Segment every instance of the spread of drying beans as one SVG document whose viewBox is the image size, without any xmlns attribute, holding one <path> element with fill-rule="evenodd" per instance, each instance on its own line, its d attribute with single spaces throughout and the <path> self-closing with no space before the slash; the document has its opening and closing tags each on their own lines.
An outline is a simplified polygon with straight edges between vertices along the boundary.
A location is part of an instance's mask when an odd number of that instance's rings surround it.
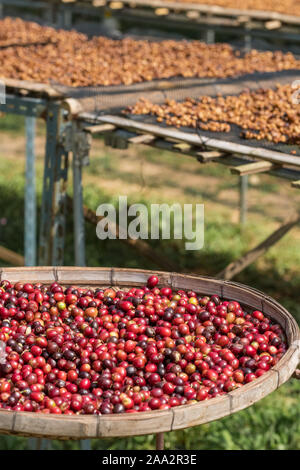
<svg viewBox="0 0 300 470">
<path fill-rule="evenodd" d="M 300 110 L 299 105 L 294 104 L 292 98 L 294 91 L 290 85 L 279 85 L 274 89 L 263 89 L 251 92 L 246 91 L 237 96 L 202 97 L 198 100 L 188 98 L 183 102 L 177 102 L 173 100 L 168 100 L 162 105 L 154 104 L 146 99 L 141 99 L 134 107 L 126 109 L 125 113 L 155 115 L 158 122 L 163 122 L 170 126 L 198 128 L 213 132 L 230 132 L 232 123 L 242 128 L 241 137 L 248 139 L 265 140 L 275 143 L 300 144 Z"/>
<path fill-rule="evenodd" d="M 274 366 L 287 350 L 287 346 L 283 330 L 260 311 L 246 310 L 237 302 L 220 299 L 217 295 L 205 296 L 183 290 L 173 291 L 169 286 L 159 287 L 159 278 L 152 274 L 145 286 L 122 291 L 116 288 L 96 289 L 73 287 L 64 288 L 56 282 L 49 286 L 18 282 L 13 285 L 8 280 L 0 283 L 0 409 L 60 414 L 92 414 L 129 413 L 169 408 L 185 404 L 189 404 L 223 395 L 248 383 L 263 375 Z"/>
<path fill-rule="evenodd" d="M 14 18 L 6 17 L 0 21 L 0 48 L 4 46 L 6 47 L 10 45 L 23 45 L 35 43 L 57 42 L 66 40 L 73 41 L 82 41 L 87 40 L 86 35 L 73 31 L 56 30 L 52 27 L 42 26 L 34 22 L 25 21 L 19 18 Z"/>
<path fill-rule="evenodd" d="M 260 0 L 244 0 L 242 3 L 241 0 L 164 0 L 167 2 L 169 1 L 181 3 L 189 3 L 221 6 L 221 7 L 237 9 L 242 10 L 249 10 L 272 11 L 290 15 L 295 15 L 300 16 L 300 7 L 299 0 L 264 0 L 263 2 Z"/>
<path fill-rule="evenodd" d="M 140 82 L 177 77 L 221 78 L 234 77 L 256 72 L 272 72 L 295 69 L 300 69 L 300 60 L 296 59 L 292 53 L 251 51 L 244 56 L 227 44 L 216 44 L 210 45 L 197 41 L 182 41 L 166 40 L 159 42 L 126 38 L 121 40 L 115 40 L 102 37 L 95 37 L 89 40 L 83 35 L 75 32 L 59 31 L 19 20 L 8 19 L 0 22 L 0 77 L 46 83 L 56 82 L 66 86 L 127 85 Z M 19 45 L 7 46 L 12 40 L 15 44 L 19 39 L 22 44 L 27 40 L 30 45 L 25 47 Z M 39 40 L 51 40 L 46 44 L 38 44 Z M 7 47 L 1 48 L 1 40 Z"/>
</svg>

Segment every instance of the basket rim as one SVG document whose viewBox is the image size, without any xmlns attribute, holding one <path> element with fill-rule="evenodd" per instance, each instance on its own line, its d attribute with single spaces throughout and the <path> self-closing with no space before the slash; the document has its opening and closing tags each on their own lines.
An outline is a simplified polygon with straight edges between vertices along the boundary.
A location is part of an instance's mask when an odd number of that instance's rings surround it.
<svg viewBox="0 0 300 470">
<path fill-rule="evenodd" d="M 62 439 L 79 439 L 130 436 L 177 430 L 209 422 L 231 414 L 250 406 L 276 389 L 290 378 L 297 366 L 300 359 L 300 331 L 295 319 L 284 307 L 271 297 L 256 289 L 236 282 L 221 280 L 206 276 L 129 268 L 42 267 L 22 267 L 20 268 L 0 268 L 0 280 L 8 279 L 12 282 L 20 281 L 50 283 L 59 282 L 63 285 L 91 285 L 129 286 L 139 282 L 144 283 L 149 275 L 156 274 L 161 278 L 160 285 L 167 284 L 176 289 L 180 289 L 180 284 L 184 282 L 192 283 L 191 290 L 196 290 L 195 285 L 199 284 L 199 292 L 205 294 L 205 287 L 216 288 L 226 298 L 226 292 L 235 292 L 231 295 L 245 296 L 254 306 L 261 303 L 262 310 L 268 308 L 267 316 L 277 315 L 276 321 L 281 318 L 289 346 L 285 354 L 274 367 L 257 379 L 225 395 L 200 402 L 176 407 L 165 410 L 97 416 L 83 415 L 60 415 L 0 410 L 0 433 Z M 233 298 L 243 304 L 247 305 L 246 301 Z M 76 275 L 81 276 L 82 281 L 76 279 Z"/>
</svg>

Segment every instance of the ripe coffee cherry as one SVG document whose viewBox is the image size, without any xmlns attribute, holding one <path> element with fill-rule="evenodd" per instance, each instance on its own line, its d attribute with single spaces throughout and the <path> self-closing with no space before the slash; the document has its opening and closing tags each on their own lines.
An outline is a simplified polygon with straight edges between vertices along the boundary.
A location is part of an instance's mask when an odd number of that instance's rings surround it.
<svg viewBox="0 0 300 470">
<path fill-rule="evenodd" d="M 158 276 L 154 275 L 153 275 L 148 278 L 147 285 L 149 288 L 153 288 L 157 285 L 159 281 Z"/>
<path fill-rule="evenodd" d="M 183 290 L 173 291 L 169 286 L 157 287 L 159 279 L 155 274 L 149 278 L 146 286 L 122 291 L 109 288 L 104 290 L 72 287 L 65 289 L 56 282 L 47 288 L 41 284 L 17 283 L 13 285 L 6 280 L 0 283 L 0 340 L 6 344 L 5 362 L 0 365 L 0 409 L 61 414 L 94 414 L 127 413 L 166 409 L 223 395 L 261 376 L 277 363 L 287 348 L 282 328 L 257 311 L 250 313 L 244 311 L 238 302 L 222 300 L 217 295 L 200 297 L 196 292 Z"/>
</svg>

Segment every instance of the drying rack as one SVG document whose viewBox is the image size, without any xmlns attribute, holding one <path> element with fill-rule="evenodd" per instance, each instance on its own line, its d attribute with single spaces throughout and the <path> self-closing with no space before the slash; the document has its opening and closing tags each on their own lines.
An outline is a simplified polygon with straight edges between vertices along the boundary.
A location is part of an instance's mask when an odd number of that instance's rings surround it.
<svg viewBox="0 0 300 470">
<path fill-rule="evenodd" d="M 164 447 L 164 433 L 195 426 L 219 419 L 239 411 L 252 405 L 278 388 L 294 374 L 300 359 L 300 334 L 298 326 L 292 315 L 272 298 L 250 287 L 232 282 L 197 276 L 166 272 L 155 272 L 160 278 L 160 285 L 169 286 L 173 289 L 191 289 L 199 294 L 218 295 L 222 298 L 234 299 L 247 308 L 262 310 L 268 316 L 281 325 L 284 330 L 288 344 L 288 349 L 278 363 L 262 376 L 243 386 L 222 396 L 196 403 L 184 405 L 168 409 L 130 414 L 102 415 L 95 416 L 85 415 L 67 416 L 28 412 L 19 412 L 0 410 L 0 432 L 11 435 L 56 439 L 99 439 L 107 437 L 124 437 L 151 434 L 156 434 L 156 448 L 161 451 Z M 57 281 L 66 287 L 74 285 L 93 288 L 111 286 L 121 289 L 145 285 L 148 278 L 154 271 L 115 268 L 67 268 L 33 267 L 35 268 L 7 268 L 0 270 L 0 279 L 8 279 L 12 282 L 40 282 L 47 284 Z"/>
<path fill-rule="evenodd" d="M 76 16 L 83 15 L 89 23 L 95 25 L 100 21 L 112 17 L 122 23 L 125 27 L 139 25 L 144 28 L 152 28 L 192 35 L 199 38 L 199 32 L 208 43 L 215 42 L 215 35 L 243 37 L 247 48 L 251 48 L 252 40 L 258 38 L 265 39 L 272 42 L 283 41 L 295 43 L 300 43 L 300 17 L 289 14 L 284 14 L 271 11 L 239 9 L 227 8 L 218 6 L 202 4 L 159 0 L 75 0 L 71 1 L 67 0 L 0 0 L 0 16 L 6 14 L 7 8 L 11 12 L 13 7 L 16 11 L 26 12 L 28 18 L 43 21 L 64 28 L 76 27 Z"/>
</svg>

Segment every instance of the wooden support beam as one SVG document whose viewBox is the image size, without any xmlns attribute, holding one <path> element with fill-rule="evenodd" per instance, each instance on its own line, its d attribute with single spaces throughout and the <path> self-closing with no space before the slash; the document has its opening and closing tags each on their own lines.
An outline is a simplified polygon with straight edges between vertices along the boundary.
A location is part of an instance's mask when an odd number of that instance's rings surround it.
<svg viewBox="0 0 300 470">
<path fill-rule="evenodd" d="M 207 163 L 214 161 L 237 170 L 238 175 L 238 169 L 246 165 L 250 165 L 260 163 L 260 161 L 252 161 L 248 158 L 220 151 L 216 151 L 212 150 L 208 151 L 198 151 L 196 146 L 182 142 L 174 142 L 174 138 L 168 137 L 161 138 L 154 136 L 151 134 L 142 134 L 145 135 L 149 135 L 149 141 L 144 143 L 154 148 L 168 151 L 176 153 L 181 153 L 188 156 L 196 158 L 201 163 Z M 274 176 L 290 180 L 295 180 L 294 183 L 295 187 L 300 187 L 297 178 L 299 178 L 300 174 L 299 170 L 291 169 L 278 165 L 272 164 L 268 171 L 266 166 L 269 162 L 263 161 L 265 171 Z M 124 144 L 130 142 L 139 143 L 136 134 L 124 129 L 119 129 L 107 136 L 109 140 L 105 143 L 115 148 L 117 136 L 123 144 L 120 148 L 124 148 Z"/>
<path fill-rule="evenodd" d="M 283 26 L 282 25 L 281 21 L 277 20 L 270 20 L 272 21 L 267 21 L 265 24 L 265 28 L 268 30 L 274 30 L 279 29 Z"/>
<path fill-rule="evenodd" d="M 201 163 L 206 163 L 213 161 L 231 168 L 240 166 L 246 164 L 256 163 L 256 161 L 252 160 L 246 155 L 240 155 L 235 152 L 225 152 L 221 150 L 199 150 L 197 144 L 182 141 L 178 142 L 178 137 L 172 133 L 165 135 L 162 128 L 162 135 L 145 131 L 145 129 L 138 129 L 129 130 L 128 127 L 119 126 L 114 124 L 117 128 L 110 133 L 105 134 L 107 140 L 106 144 L 116 148 L 116 143 L 119 139 L 120 148 L 125 148 L 130 138 L 136 143 L 137 133 L 145 135 L 149 135 L 149 141 L 147 145 L 157 149 L 169 151 L 174 153 L 186 155 L 197 159 Z M 295 187 L 299 187 L 300 177 L 300 173 L 299 169 L 285 168 L 283 160 L 274 165 L 268 172 L 270 175 L 290 180 L 295 182 Z M 91 119 L 92 115 L 86 114 L 86 119 Z M 299 157 L 293 157 L 299 161 Z M 88 127 L 84 128 L 87 132 Z M 154 138 L 150 140 L 150 136 Z M 98 120 L 103 119 L 98 117 Z M 263 160 L 264 164 L 267 161 Z M 83 120 L 84 114 L 81 118 Z M 189 134 L 184 134 L 188 136 Z"/>
<path fill-rule="evenodd" d="M 92 3 L 93 6 L 96 7 L 100 7 L 105 6 L 107 2 L 105 1 L 107 0 L 93 0 Z"/>
<path fill-rule="evenodd" d="M 266 172 L 271 170 L 274 166 L 271 162 L 261 161 L 256 161 L 258 162 L 254 162 L 243 165 L 237 166 L 231 168 L 231 173 L 233 174 L 237 174 L 241 176 L 249 175 Z"/>
<path fill-rule="evenodd" d="M 173 271 L 180 272 L 181 268 L 166 257 L 162 253 L 157 251 L 150 246 L 146 241 L 138 239 L 132 239 L 128 238 L 119 240 L 126 244 L 130 246 L 138 251 L 141 255 L 150 260 L 156 265 L 164 270 L 169 271 Z M 98 217 L 95 212 L 91 209 L 84 205 L 83 208 L 83 212 L 85 220 L 95 225 L 104 217 Z M 72 211 L 73 209 L 73 199 L 68 196 L 67 199 L 67 205 L 69 210 Z M 117 239 L 119 239 L 120 227 L 116 223 L 115 230 Z"/>
<path fill-rule="evenodd" d="M 196 11 L 200 14 L 211 16 L 221 17 L 221 19 L 228 17 L 232 17 L 236 20 L 239 18 L 244 18 L 248 20 L 266 21 L 277 20 L 287 24 L 295 25 L 300 24 L 300 18 L 294 15 L 281 13 L 274 11 L 267 11 L 242 8 L 232 8 L 213 5 L 206 5 L 204 0 L 203 0 L 203 4 L 193 3 L 193 0 L 183 3 L 169 0 L 167 6 L 169 11 L 182 12 Z M 127 5 L 133 4 L 137 7 L 141 8 L 146 7 L 155 9 L 166 7 L 166 3 L 158 0 L 123 0 L 123 3 Z"/>
<path fill-rule="evenodd" d="M 29 92 L 55 99 L 64 99 L 65 97 L 63 94 L 51 86 L 46 84 L 36 83 L 23 80 L 19 80 L 7 78 L 1 78 L 1 80 L 5 85 L 7 89 L 12 89 L 17 90 L 20 92 L 24 91 Z"/>
<path fill-rule="evenodd" d="M 150 134 L 141 134 L 136 136 L 135 136 L 128 139 L 128 142 L 132 144 L 148 144 L 154 141 L 156 137 Z"/>
<path fill-rule="evenodd" d="M 275 165 L 268 173 L 269 175 L 289 180 L 290 181 L 297 181 L 300 176 L 300 172 L 294 169 L 286 168 L 280 165 Z M 232 168 L 236 166 L 240 166 L 247 162 L 248 163 L 253 163 L 255 162 L 240 156 L 225 154 L 224 158 L 216 159 L 215 162 L 223 165 Z"/>
<path fill-rule="evenodd" d="M 86 131 L 92 134 L 99 134 L 103 133 L 110 132 L 114 131 L 116 128 L 116 126 L 112 124 L 106 123 L 108 124 L 101 124 L 93 126 L 87 126 L 83 129 Z"/>
<path fill-rule="evenodd" d="M 142 132 L 152 134 L 158 137 L 176 139 L 174 140 L 185 142 L 194 146 L 205 146 L 208 150 L 219 151 L 225 153 L 234 154 L 271 162 L 275 164 L 285 165 L 289 165 L 300 169 L 300 159 L 299 157 L 259 147 L 250 147 L 244 144 L 239 144 L 206 137 L 206 136 L 195 133 L 188 133 L 172 128 L 165 128 L 156 124 L 149 124 L 135 121 L 130 119 L 117 116 L 107 115 L 103 115 L 97 119 L 104 123 L 113 124 L 119 128 L 126 129 L 132 132 Z M 81 117 L 83 119 L 90 114 L 83 113 Z"/>
<path fill-rule="evenodd" d="M 199 18 L 200 17 L 200 13 L 199 12 L 194 10 L 189 10 L 191 11 L 187 11 L 186 14 L 187 18 L 194 20 Z"/>
<path fill-rule="evenodd" d="M 225 269 L 218 273 L 216 277 L 221 279 L 230 280 L 246 268 L 255 261 L 284 236 L 288 232 L 295 226 L 300 223 L 300 218 L 299 214 L 297 214 L 285 221 L 283 225 L 281 226 L 265 240 L 256 247 L 247 253 L 237 260 L 229 264 Z"/>
<path fill-rule="evenodd" d="M 69 117 L 76 117 L 80 114 L 82 113 L 82 108 L 81 104 L 77 99 L 73 98 L 68 98 L 64 100 L 62 104 L 63 108 L 66 109 L 69 115 Z"/>
<path fill-rule="evenodd" d="M 216 159 L 216 158 L 225 157 L 229 155 L 225 153 L 220 151 L 204 151 L 202 152 L 197 152 L 197 158 L 199 162 L 203 163 L 207 163 Z"/>
<path fill-rule="evenodd" d="M 190 144 L 183 142 L 179 142 L 174 144 L 173 143 L 173 148 L 182 152 L 188 152 L 192 150 L 192 146 Z"/>
<path fill-rule="evenodd" d="M 169 9 L 165 8 L 158 8 L 154 10 L 155 15 L 160 16 L 167 16 L 169 13 Z"/>
<path fill-rule="evenodd" d="M 166 150 L 174 153 L 186 155 L 197 159 L 201 163 L 208 163 L 213 161 L 232 168 L 235 167 L 241 167 L 242 165 L 256 163 L 255 161 L 243 156 L 239 156 L 233 153 L 223 152 L 220 150 L 215 150 L 199 151 L 197 146 L 195 145 L 184 142 L 175 142 L 175 139 L 170 137 L 160 137 L 156 136 L 152 140 L 147 143 L 151 147 L 162 150 Z M 280 165 L 273 165 L 268 173 L 271 175 L 297 182 L 300 177 L 300 171 L 294 169 L 286 168 Z M 127 144 L 129 140 L 133 138 L 136 144 L 136 132 L 131 132 L 125 129 L 118 129 L 112 133 L 107 135 L 108 140 L 105 144 L 115 147 L 117 138 L 119 138 L 123 142 L 122 147 L 124 149 L 124 143 Z M 151 136 L 154 134 L 145 134 Z"/>
<path fill-rule="evenodd" d="M 251 18 L 247 15 L 241 15 L 237 17 L 237 20 L 239 24 L 246 24 L 250 22 L 251 20 Z"/>
<path fill-rule="evenodd" d="M 293 181 L 291 184 L 292 187 L 296 188 L 300 188 L 300 180 L 296 180 L 298 181 Z"/>
<path fill-rule="evenodd" d="M 13 251 L 2 246 L 0 246 L 0 259 L 14 266 L 24 266 L 25 262 L 25 260 L 23 256 Z"/>
</svg>

